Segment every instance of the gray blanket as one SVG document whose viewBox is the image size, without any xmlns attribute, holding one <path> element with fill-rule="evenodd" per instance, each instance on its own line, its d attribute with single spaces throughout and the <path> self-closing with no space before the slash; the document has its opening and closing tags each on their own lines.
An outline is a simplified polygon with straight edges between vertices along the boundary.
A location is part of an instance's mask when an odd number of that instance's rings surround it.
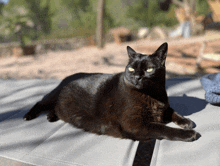
<svg viewBox="0 0 220 166">
<path fill-rule="evenodd" d="M 63 166 L 127 166 L 132 165 L 137 148 L 139 142 L 134 142 L 130 140 L 123 140 L 106 136 L 100 136 L 84 132 L 60 121 L 54 123 L 50 123 L 46 120 L 46 116 L 43 115 L 36 119 L 27 122 L 22 119 L 23 115 L 39 100 L 47 93 L 57 86 L 61 82 L 56 80 L 0 80 L 0 157 L 12 159 L 35 165 L 54 166 L 52 165 Z M 178 112 L 183 115 L 192 119 L 197 125 L 195 129 L 202 135 L 200 139 L 194 142 L 188 142 L 161 140 L 157 140 L 156 143 L 151 166 L 172 166 L 184 165 L 188 166 L 195 165 L 210 165 L 215 166 L 220 165 L 220 146 L 219 142 L 220 138 L 220 123 L 219 118 L 220 116 L 219 107 L 208 104 L 204 99 L 205 92 L 202 87 L 199 80 L 190 80 L 175 79 L 167 81 L 167 86 L 170 104 Z M 179 127 L 171 123 L 170 126 Z"/>
</svg>

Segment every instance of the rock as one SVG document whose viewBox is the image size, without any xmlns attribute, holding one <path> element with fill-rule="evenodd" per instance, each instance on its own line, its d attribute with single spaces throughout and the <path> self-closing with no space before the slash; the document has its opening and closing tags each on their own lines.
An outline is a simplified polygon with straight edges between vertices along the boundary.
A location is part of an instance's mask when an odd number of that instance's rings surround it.
<svg viewBox="0 0 220 166">
<path fill-rule="evenodd" d="M 164 31 L 161 27 L 155 26 L 157 27 L 153 27 L 150 31 L 148 37 L 147 35 L 147 39 L 167 39 L 168 37 L 168 36 L 165 31 L 165 29 Z"/>
<path fill-rule="evenodd" d="M 23 49 L 19 46 L 14 47 L 12 49 L 13 55 L 17 58 L 24 56 L 23 55 Z"/>
<path fill-rule="evenodd" d="M 138 35 L 137 33 L 138 38 L 142 39 L 146 37 L 147 37 L 148 33 L 149 33 L 149 29 L 147 27 L 143 27 L 138 30 Z"/>
<path fill-rule="evenodd" d="M 128 41 L 131 39 L 131 31 L 128 29 L 124 27 L 116 27 L 118 28 L 114 28 L 109 31 L 111 35 L 112 34 L 113 35 L 115 42 L 119 44 L 123 42 Z"/>
</svg>

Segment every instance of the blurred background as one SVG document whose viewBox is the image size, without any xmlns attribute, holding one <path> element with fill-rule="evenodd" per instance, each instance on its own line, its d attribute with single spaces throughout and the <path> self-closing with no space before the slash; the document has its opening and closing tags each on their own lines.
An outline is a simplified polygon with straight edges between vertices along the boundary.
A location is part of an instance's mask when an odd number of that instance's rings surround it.
<svg viewBox="0 0 220 166">
<path fill-rule="evenodd" d="M 137 51 L 149 54 L 153 53 L 163 42 L 168 42 L 169 46 L 167 61 L 167 78 L 176 77 L 199 77 L 202 75 L 213 72 L 219 72 L 220 66 L 218 55 L 219 48 L 218 32 L 218 12 L 220 8 L 213 8 L 212 5 L 218 6 L 219 0 L 67 0 L 0 0 L 0 78 L 7 79 L 11 78 L 20 79 L 29 79 L 33 78 L 44 79 L 61 79 L 71 74 L 78 72 L 103 72 L 112 73 L 124 71 L 128 59 L 127 55 L 126 46 L 129 45 Z M 205 55 L 207 53 L 210 58 L 203 59 L 201 55 Z M 205 36 L 216 36 L 210 38 Z"/>
</svg>

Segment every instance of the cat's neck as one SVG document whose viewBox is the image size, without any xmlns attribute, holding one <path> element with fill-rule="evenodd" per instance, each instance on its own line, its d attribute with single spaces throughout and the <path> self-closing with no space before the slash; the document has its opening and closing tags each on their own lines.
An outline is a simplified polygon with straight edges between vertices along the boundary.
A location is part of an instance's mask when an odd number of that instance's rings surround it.
<svg viewBox="0 0 220 166">
<path fill-rule="evenodd" d="M 154 82 L 149 80 L 148 84 L 141 89 L 138 89 L 133 86 L 129 81 L 128 82 L 122 73 L 121 81 L 123 85 L 124 88 L 123 89 L 128 92 L 128 93 L 133 95 L 133 97 L 137 97 L 140 98 L 140 96 L 144 99 L 148 96 L 149 96 L 155 99 L 164 103 L 167 103 L 168 101 L 168 99 L 165 87 L 165 79 L 164 82 Z"/>
</svg>

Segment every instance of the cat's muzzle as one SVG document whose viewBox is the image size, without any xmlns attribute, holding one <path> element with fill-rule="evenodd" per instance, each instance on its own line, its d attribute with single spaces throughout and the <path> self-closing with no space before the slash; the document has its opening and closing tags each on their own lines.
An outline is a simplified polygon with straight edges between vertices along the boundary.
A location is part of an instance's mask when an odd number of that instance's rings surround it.
<svg viewBox="0 0 220 166">
<path fill-rule="evenodd" d="M 137 79 L 131 80 L 125 77 L 124 76 L 124 80 L 126 84 L 133 87 L 137 89 L 142 89 L 143 87 L 142 79 L 140 78 L 141 79 Z"/>
</svg>

